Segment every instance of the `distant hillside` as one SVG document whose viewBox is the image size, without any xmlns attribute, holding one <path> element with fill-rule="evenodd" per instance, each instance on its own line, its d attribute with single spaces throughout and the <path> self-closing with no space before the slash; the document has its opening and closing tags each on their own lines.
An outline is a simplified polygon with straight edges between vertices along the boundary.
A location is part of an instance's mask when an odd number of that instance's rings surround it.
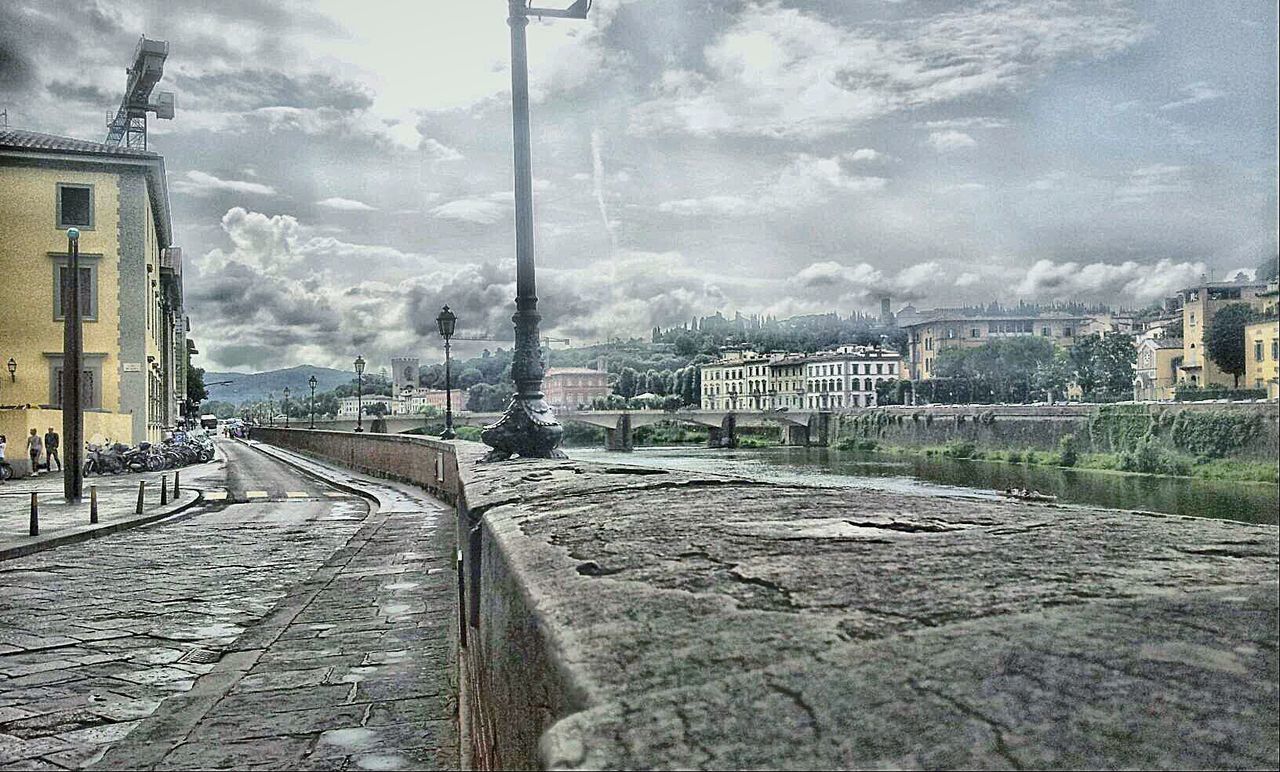
<svg viewBox="0 0 1280 772">
<path fill-rule="evenodd" d="M 317 380 L 317 393 L 328 391 L 355 378 L 354 372 L 346 372 L 329 368 L 309 366 L 298 366 L 290 368 L 250 374 L 223 372 L 205 372 L 204 379 L 206 384 L 222 381 L 233 381 L 225 385 L 207 386 L 209 399 L 240 404 L 244 402 L 264 400 L 269 393 L 274 395 L 274 399 L 279 402 L 284 386 L 289 386 L 293 398 L 303 397 L 309 394 L 308 380 L 313 374 Z"/>
</svg>

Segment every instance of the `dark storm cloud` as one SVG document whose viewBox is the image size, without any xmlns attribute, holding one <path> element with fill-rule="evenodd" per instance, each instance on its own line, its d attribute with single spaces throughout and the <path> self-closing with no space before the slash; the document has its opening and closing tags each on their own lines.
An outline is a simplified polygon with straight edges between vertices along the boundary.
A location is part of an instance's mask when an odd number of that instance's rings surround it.
<svg viewBox="0 0 1280 772">
<path fill-rule="evenodd" d="M 191 74 L 174 73 L 169 81 L 191 99 L 193 107 L 224 110 L 251 110 L 264 107 L 329 108 L 345 111 L 366 109 L 373 104 L 372 95 L 362 85 L 338 80 L 331 75 L 314 73 L 302 76 L 293 76 L 277 70 L 266 70 L 259 68 L 246 68 L 228 72 Z"/>
<path fill-rule="evenodd" d="M 113 98 L 119 99 L 118 95 L 113 95 L 94 85 L 55 80 L 48 84 L 47 89 L 51 95 L 59 99 L 65 100 L 91 103 L 97 105 L 110 104 Z"/>
</svg>

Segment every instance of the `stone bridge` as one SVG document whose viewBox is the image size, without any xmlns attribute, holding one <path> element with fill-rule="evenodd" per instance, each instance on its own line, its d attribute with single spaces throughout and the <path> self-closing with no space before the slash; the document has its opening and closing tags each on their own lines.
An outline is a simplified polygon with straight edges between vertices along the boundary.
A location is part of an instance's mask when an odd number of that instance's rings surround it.
<svg viewBox="0 0 1280 772">
<path fill-rule="evenodd" d="M 564 411 L 556 414 L 561 422 L 585 424 L 605 429 L 607 450 L 628 451 L 634 449 L 634 428 L 668 422 L 706 427 L 709 431 L 708 447 L 736 447 L 738 428 L 778 428 L 782 445 L 828 445 L 834 414 L 829 412 L 773 410 L 766 411 L 687 410 L 672 411 L 651 410 L 596 410 Z M 395 434 L 410 432 L 424 427 L 427 423 L 421 416 L 394 415 L 379 419 L 367 418 L 362 422 L 366 431 L 373 431 L 376 419 L 379 432 Z M 494 423 L 501 417 L 502 413 L 461 411 L 454 414 L 455 426 L 484 426 Z M 331 420 L 316 421 L 316 429 L 351 431 L 356 427 L 356 419 L 343 417 Z"/>
</svg>

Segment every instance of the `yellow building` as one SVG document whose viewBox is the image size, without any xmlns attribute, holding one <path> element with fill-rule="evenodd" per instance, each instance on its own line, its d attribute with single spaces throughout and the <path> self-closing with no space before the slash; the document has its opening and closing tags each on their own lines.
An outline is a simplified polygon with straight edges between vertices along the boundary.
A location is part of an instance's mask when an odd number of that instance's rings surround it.
<svg viewBox="0 0 1280 772">
<path fill-rule="evenodd" d="M 1267 296 L 1268 284 L 1264 282 L 1205 282 L 1198 286 L 1182 290 L 1179 294 L 1182 302 L 1183 324 L 1183 362 L 1180 367 L 1178 382 L 1204 387 L 1214 385 L 1231 388 L 1236 384 L 1233 376 L 1224 372 L 1208 359 L 1204 350 L 1205 334 L 1218 310 L 1229 304 L 1244 303 L 1260 311 L 1265 309 L 1270 301 Z"/>
<path fill-rule="evenodd" d="M 1138 341 L 1135 367 L 1134 400 L 1165 401 L 1173 399 L 1183 358 L 1183 340 L 1174 338 L 1152 339 L 1148 338 Z"/>
<path fill-rule="evenodd" d="M 908 334 L 908 354 L 906 366 L 908 376 L 915 380 L 927 380 L 934 377 L 934 360 L 940 352 L 949 348 L 977 348 L 993 340 L 1021 337 L 1042 337 L 1059 346 L 1070 347 L 1078 337 L 1103 329 L 1090 316 L 1053 313 L 1021 316 L 1007 315 L 965 315 L 961 313 L 924 312 L 913 316 L 917 319 L 903 326 Z"/>
<path fill-rule="evenodd" d="M 63 332 L 63 287 L 69 258 L 67 228 L 79 229 L 81 308 L 83 314 L 85 438 L 133 443 L 159 439 L 163 428 L 177 424 L 185 389 L 187 319 L 183 316 L 180 250 L 173 247 L 164 160 L 156 153 L 7 128 L 0 129 L 0 348 L 0 361 L 8 366 L 0 379 L 0 430 L 15 449 L 30 428 L 61 431 Z"/>
<path fill-rule="evenodd" d="M 701 366 L 701 404 L 703 409 L 714 410 L 764 410 L 770 406 L 769 389 L 770 374 L 769 369 L 770 357 L 748 350 L 727 351 L 723 358 L 715 362 Z"/>
<path fill-rule="evenodd" d="M 1250 324 L 1245 327 L 1245 374 L 1241 384 L 1248 388 L 1266 389 L 1268 399 L 1280 399 L 1280 320 L 1272 318 Z"/>
</svg>

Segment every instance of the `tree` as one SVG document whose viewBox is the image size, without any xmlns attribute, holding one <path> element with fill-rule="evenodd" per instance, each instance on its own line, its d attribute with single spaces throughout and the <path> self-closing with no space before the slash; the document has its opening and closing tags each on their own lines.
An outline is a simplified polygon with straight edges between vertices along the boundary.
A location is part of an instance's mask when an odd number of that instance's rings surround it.
<svg viewBox="0 0 1280 772">
<path fill-rule="evenodd" d="M 234 404 L 226 401 L 211 400 L 206 402 L 201 406 L 203 411 L 214 415 L 221 419 L 231 418 L 237 416 L 237 409 Z"/>
<path fill-rule="evenodd" d="M 1260 264 L 1255 273 L 1255 281 L 1275 281 L 1280 274 L 1280 256 L 1273 256 Z"/>
<path fill-rule="evenodd" d="M 193 405 L 205 401 L 208 397 L 207 391 L 204 382 L 204 368 L 193 367 L 188 370 L 186 383 L 187 389 L 187 400 Z"/>
<path fill-rule="evenodd" d="M 616 392 L 623 397 L 628 398 L 635 396 L 639 385 L 639 375 L 635 369 L 628 367 L 624 367 L 621 371 L 616 388 Z"/>
<path fill-rule="evenodd" d="M 1123 333 L 1109 332 L 1104 335 L 1095 334 L 1079 338 L 1070 350 L 1069 357 L 1072 379 L 1081 387 L 1085 401 L 1113 401 L 1127 398 L 1131 395 L 1136 359 L 1136 349 L 1131 338 Z"/>
<path fill-rule="evenodd" d="M 1235 389 L 1239 387 L 1239 377 L 1244 374 L 1246 358 L 1244 334 L 1244 327 L 1258 317 L 1257 311 L 1246 303 L 1233 303 L 1224 306 L 1214 315 L 1206 330 L 1204 343 L 1206 356 L 1223 371 L 1233 376 Z"/>
<path fill-rule="evenodd" d="M 363 412 L 368 415 L 378 418 L 384 417 L 389 411 L 387 405 L 381 402 L 368 403 L 363 405 Z"/>
</svg>

